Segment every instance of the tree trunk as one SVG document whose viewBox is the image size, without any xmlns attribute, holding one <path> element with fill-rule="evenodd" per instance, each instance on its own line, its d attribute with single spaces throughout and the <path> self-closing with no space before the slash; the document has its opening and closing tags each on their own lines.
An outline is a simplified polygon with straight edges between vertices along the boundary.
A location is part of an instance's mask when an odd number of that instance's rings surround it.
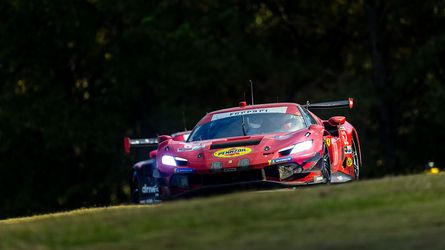
<svg viewBox="0 0 445 250">
<path fill-rule="evenodd" d="M 385 28 L 383 14 L 384 1 L 376 0 L 365 1 L 364 4 L 371 47 L 373 71 L 373 84 L 377 94 L 380 128 L 379 132 L 380 136 L 380 141 L 382 145 L 384 160 L 384 165 L 387 170 L 393 172 L 396 164 L 394 123 L 393 118 L 393 108 L 391 96 L 392 91 L 390 82 L 389 82 L 385 65 L 388 51 L 387 46 L 384 41 Z"/>
</svg>

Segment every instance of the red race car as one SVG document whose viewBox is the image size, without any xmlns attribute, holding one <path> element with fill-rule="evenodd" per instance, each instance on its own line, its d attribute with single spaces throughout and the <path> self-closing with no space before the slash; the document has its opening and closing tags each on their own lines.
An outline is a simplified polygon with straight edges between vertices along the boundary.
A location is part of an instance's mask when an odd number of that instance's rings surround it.
<svg viewBox="0 0 445 250">
<path fill-rule="evenodd" d="M 313 104 L 280 103 L 253 105 L 247 105 L 244 101 L 237 107 L 215 111 L 207 114 L 202 118 L 191 132 L 185 132 L 171 136 L 160 136 L 150 143 L 158 143 L 157 150 L 150 152 L 151 159 L 134 165 L 131 178 L 132 200 L 137 203 L 153 203 L 208 190 L 242 185 L 257 186 L 285 186 L 289 187 L 308 184 L 346 182 L 359 179 L 361 160 L 360 144 L 357 132 L 344 116 L 336 116 L 324 121 L 308 110 L 331 108 L 352 108 L 354 102 L 350 97 L 348 100 Z M 127 137 L 124 141 L 127 152 L 133 146 L 145 146 L 144 141 L 149 139 L 132 140 Z"/>
</svg>

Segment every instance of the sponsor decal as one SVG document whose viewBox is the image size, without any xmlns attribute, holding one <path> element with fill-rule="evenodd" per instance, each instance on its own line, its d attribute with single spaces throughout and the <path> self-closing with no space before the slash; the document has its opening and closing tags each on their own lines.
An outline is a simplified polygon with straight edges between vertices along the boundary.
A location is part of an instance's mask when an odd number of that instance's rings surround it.
<svg viewBox="0 0 445 250">
<path fill-rule="evenodd" d="M 224 168 L 224 170 L 222 171 L 227 172 L 234 172 L 238 169 L 234 168 Z"/>
<path fill-rule="evenodd" d="M 352 146 L 345 146 L 344 149 L 344 153 L 347 154 L 352 154 Z"/>
<path fill-rule="evenodd" d="M 348 157 L 346 161 L 346 163 L 347 167 L 353 166 L 352 165 L 353 163 L 352 158 Z"/>
<path fill-rule="evenodd" d="M 156 186 L 147 186 L 145 183 L 144 186 L 143 186 L 141 191 L 142 191 L 143 194 L 152 193 L 159 193 L 159 188 Z"/>
<path fill-rule="evenodd" d="M 254 109 L 238 110 L 240 111 L 222 113 L 214 114 L 211 119 L 212 121 L 225 118 L 238 116 L 251 114 L 264 113 L 286 113 L 287 107 L 275 107 L 273 108 L 268 108 Z"/>
<path fill-rule="evenodd" d="M 191 168 L 175 168 L 175 173 L 191 173 L 195 171 Z"/>
<path fill-rule="evenodd" d="M 331 139 L 330 138 L 326 138 L 326 140 L 325 141 L 327 146 L 330 147 L 331 145 Z"/>
<path fill-rule="evenodd" d="M 231 147 L 233 148 L 229 148 L 216 151 L 213 155 L 218 158 L 227 158 L 236 157 L 248 154 L 252 151 L 252 149 L 247 147 Z"/>
<path fill-rule="evenodd" d="M 292 157 L 284 157 L 282 158 L 278 158 L 270 160 L 269 161 L 269 165 L 283 163 L 288 162 L 292 160 Z"/>
<path fill-rule="evenodd" d="M 348 138 L 348 137 L 345 131 L 339 131 L 341 132 L 341 136 L 343 141 L 345 145 L 349 145 Z"/>
<path fill-rule="evenodd" d="M 159 203 L 162 201 L 155 199 L 143 199 L 145 200 L 140 200 L 139 203 L 142 204 L 154 204 Z"/>
</svg>

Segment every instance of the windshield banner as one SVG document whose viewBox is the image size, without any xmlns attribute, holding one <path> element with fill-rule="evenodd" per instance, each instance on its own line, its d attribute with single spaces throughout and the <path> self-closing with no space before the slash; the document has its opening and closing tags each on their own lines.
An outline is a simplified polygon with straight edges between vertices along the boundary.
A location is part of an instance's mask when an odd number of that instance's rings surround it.
<svg viewBox="0 0 445 250">
<path fill-rule="evenodd" d="M 238 116 L 251 114 L 264 113 L 286 113 L 287 109 L 287 107 L 276 107 L 272 108 L 268 108 L 252 109 L 243 110 L 231 112 L 222 113 L 214 114 L 211 119 L 212 121 L 225 118 Z"/>
</svg>

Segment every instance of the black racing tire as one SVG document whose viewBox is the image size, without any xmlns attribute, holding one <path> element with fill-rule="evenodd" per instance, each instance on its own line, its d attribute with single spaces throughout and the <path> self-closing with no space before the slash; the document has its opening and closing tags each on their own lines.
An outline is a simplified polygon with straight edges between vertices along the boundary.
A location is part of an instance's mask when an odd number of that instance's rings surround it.
<svg viewBox="0 0 445 250">
<path fill-rule="evenodd" d="M 356 141 L 353 137 L 352 144 L 352 156 L 354 171 L 354 176 L 355 180 L 359 180 L 360 176 L 360 155 L 359 155 L 360 153 L 357 147 Z"/>
<path fill-rule="evenodd" d="M 331 182 L 331 166 L 330 157 L 327 145 L 325 144 L 323 144 L 323 148 L 322 165 L 321 171 L 326 184 L 330 184 Z"/>
<path fill-rule="evenodd" d="M 136 169 L 133 169 L 130 178 L 130 192 L 131 198 L 130 196 L 131 202 L 131 203 L 138 204 L 140 203 L 140 199 L 141 195 L 140 192 L 141 188 L 139 180 L 139 177 Z"/>
</svg>

